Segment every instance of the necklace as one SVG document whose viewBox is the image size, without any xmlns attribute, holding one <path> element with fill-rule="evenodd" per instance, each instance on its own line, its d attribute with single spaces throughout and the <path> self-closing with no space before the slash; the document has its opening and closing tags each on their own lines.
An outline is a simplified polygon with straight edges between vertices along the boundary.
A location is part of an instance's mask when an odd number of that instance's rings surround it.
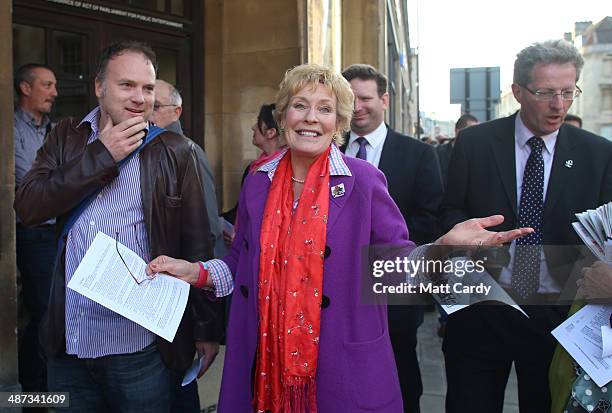
<svg viewBox="0 0 612 413">
<path fill-rule="evenodd" d="M 305 180 L 300 180 L 292 176 L 291 179 L 292 181 L 300 184 L 304 184 L 305 182 Z"/>
</svg>

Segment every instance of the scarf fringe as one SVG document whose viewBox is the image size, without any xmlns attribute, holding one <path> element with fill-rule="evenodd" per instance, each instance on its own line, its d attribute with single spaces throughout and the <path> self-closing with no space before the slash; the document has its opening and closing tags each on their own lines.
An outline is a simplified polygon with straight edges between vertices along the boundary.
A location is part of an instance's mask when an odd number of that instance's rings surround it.
<svg viewBox="0 0 612 413">
<path fill-rule="evenodd" d="M 317 413 L 316 392 L 316 380 L 312 377 L 303 377 L 289 376 L 283 386 L 281 404 L 285 413 Z"/>
</svg>

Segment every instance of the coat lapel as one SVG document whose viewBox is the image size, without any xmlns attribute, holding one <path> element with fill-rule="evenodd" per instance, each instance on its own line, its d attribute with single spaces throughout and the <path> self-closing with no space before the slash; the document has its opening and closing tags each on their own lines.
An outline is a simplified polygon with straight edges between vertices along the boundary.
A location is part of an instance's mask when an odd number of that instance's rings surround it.
<svg viewBox="0 0 612 413">
<path fill-rule="evenodd" d="M 517 205 L 516 178 L 515 149 L 515 139 L 514 116 L 507 119 L 512 122 L 502 130 L 499 130 L 496 136 L 491 137 L 490 147 L 494 155 L 503 186 L 510 204 L 515 215 L 518 217 Z"/>
<path fill-rule="evenodd" d="M 252 243 L 257 245 L 250 245 L 251 250 L 256 258 L 257 265 L 252 272 L 252 284 L 254 291 L 255 297 L 257 297 L 257 293 L 259 278 L 259 259 L 261 251 L 260 246 L 260 236 L 264 212 L 271 183 L 266 173 L 262 172 L 256 172 L 252 182 L 244 186 L 248 191 L 243 198 L 246 202 L 247 213 L 251 221 L 249 226 L 253 232 L 246 235 L 247 239 L 253 239 Z M 255 299 L 254 304 L 257 309 L 257 300 Z M 237 221 L 235 225 L 241 225 Z"/>
<path fill-rule="evenodd" d="M 554 209 L 555 204 L 564 188 L 569 187 L 571 188 L 570 181 L 572 174 L 571 166 L 566 166 L 566 164 L 573 165 L 572 156 L 574 143 L 567 134 L 567 129 L 562 127 L 559 132 L 555 147 L 555 151 L 546 194 L 544 208 L 544 217 L 550 214 Z"/>
<path fill-rule="evenodd" d="M 157 172 L 161 170 L 159 167 L 161 160 L 161 137 L 158 136 L 155 142 L 151 142 L 147 147 L 143 148 L 139 158 L 140 180 L 140 185 L 142 201 L 143 205 L 153 205 L 153 197 L 157 176 Z M 153 232 L 153 217 L 152 219 L 153 208 L 144 208 L 144 218 L 148 239 L 151 239 Z M 151 155 L 144 156 L 148 151 Z"/>
<path fill-rule="evenodd" d="M 251 186 L 252 190 L 248 192 L 244 198 L 246 201 L 248 214 L 251 219 L 258 219 L 258 222 L 254 222 L 257 233 L 257 239 L 259 239 L 259 233 L 261 229 L 262 220 L 271 183 L 266 172 L 256 172 L 253 178 L 255 180 Z"/>
<path fill-rule="evenodd" d="M 330 176 L 330 193 L 329 214 L 327 226 L 327 237 L 331 233 L 338 218 L 350 196 L 354 186 L 354 176 Z M 344 185 L 344 194 L 336 197 L 332 196 L 332 189 L 339 185 Z"/>
<path fill-rule="evenodd" d="M 389 165 L 397 165 L 397 160 L 392 158 L 396 153 L 393 149 L 393 143 L 394 135 L 392 137 L 393 131 L 387 124 L 387 134 L 385 139 L 383 143 L 383 147 L 381 152 L 381 156 L 379 161 L 378 168 L 380 170 L 387 176 L 389 171 Z"/>
</svg>

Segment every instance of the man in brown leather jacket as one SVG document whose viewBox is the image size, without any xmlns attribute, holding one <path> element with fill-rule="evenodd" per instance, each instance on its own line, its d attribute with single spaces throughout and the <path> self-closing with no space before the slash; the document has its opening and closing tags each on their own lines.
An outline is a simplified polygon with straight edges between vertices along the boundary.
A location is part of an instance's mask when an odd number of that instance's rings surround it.
<svg viewBox="0 0 612 413">
<path fill-rule="evenodd" d="M 69 229 L 62 234 L 54 275 L 49 308 L 41 329 L 41 343 L 48 358 L 49 390 L 70 392 L 70 409 L 82 411 L 111 411 L 124 410 L 165 412 L 170 410 L 176 384 L 193 359 L 196 343 L 205 360 L 201 374 L 211 364 L 217 352 L 222 330 L 217 307 L 198 290 L 191 288 L 189 301 L 177 333 L 172 343 L 154 335 L 149 331 L 67 288 L 67 284 L 97 232 L 101 231 L 117 239 L 140 255 L 146 261 L 163 254 L 193 261 L 212 258 L 212 248 L 202 186 L 200 151 L 195 150 L 195 144 L 182 136 L 166 131 L 148 141 L 144 139 L 151 127 L 148 121 L 153 109 L 156 63 L 155 53 L 145 45 L 135 42 L 121 42 L 110 45 L 101 53 L 95 83 L 99 105 L 83 119 L 65 119 L 51 132 L 16 194 L 15 209 L 24 225 L 35 225 L 57 216 L 58 235 L 75 209 L 80 212 Z M 77 207 L 93 194 L 93 199 L 83 210 Z"/>
</svg>

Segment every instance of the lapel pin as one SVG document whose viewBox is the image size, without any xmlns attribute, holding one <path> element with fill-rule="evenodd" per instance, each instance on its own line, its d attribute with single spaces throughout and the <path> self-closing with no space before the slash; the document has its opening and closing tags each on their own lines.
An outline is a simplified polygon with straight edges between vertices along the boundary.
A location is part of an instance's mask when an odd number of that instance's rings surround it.
<svg viewBox="0 0 612 413">
<path fill-rule="evenodd" d="M 343 183 L 339 183 L 341 184 L 336 185 L 331 188 L 332 197 L 335 198 L 337 198 L 343 196 L 345 193 L 345 188 Z"/>
<path fill-rule="evenodd" d="M 565 167 L 568 168 L 572 168 L 573 164 L 573 160 L 567 160 L 565 163 Z"/>
</svg>

